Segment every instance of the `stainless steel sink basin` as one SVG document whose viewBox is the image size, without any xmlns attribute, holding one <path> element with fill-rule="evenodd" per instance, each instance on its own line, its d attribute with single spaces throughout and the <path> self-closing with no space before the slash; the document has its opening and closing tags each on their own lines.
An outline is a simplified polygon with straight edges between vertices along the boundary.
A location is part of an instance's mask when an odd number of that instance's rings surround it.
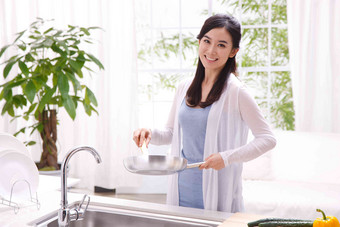
<svg viewBox="0 0 340 227">
<path fill-rule="evenodd" d="M 115 207 L 111 205 L 107 205 L 90 203 L 86 212 L 83 220 L 70 222 L 70 227 L 110 227 L 114 226 L 121 227 L 129 226 L 130 227 L 136 226 L 141 227 L 174 227 L 205 227 L 209 226 L 214 227 L 221 225 L 222 221 L 202 219 L 201 218 L 176 215 L 154 211 L 150 211 L 128 207 L 123 208 L 121 207 Z M 57 212 L 58 211 L 29 223 L 29 225 L 40 227 L 58 227 Z M 77 204 L 73 204 L 74 207 Z"/>
</svg>

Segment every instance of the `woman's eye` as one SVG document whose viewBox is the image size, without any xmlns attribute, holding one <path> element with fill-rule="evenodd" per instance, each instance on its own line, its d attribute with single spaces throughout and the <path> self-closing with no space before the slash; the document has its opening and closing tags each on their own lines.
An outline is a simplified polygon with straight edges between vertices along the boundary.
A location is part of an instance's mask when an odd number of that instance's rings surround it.
<svg viewBox="0 0 340 227">
<path fill-rule="evenodd" d="M 205 43 L 209 43 L 211 42 L 207 39 L 203 40 Z"/>
<path fill-rule="evenodd" d="M 225 45 L 223 44 L 218 44 L 219 47 L 225 47 Z"/>
</svg>

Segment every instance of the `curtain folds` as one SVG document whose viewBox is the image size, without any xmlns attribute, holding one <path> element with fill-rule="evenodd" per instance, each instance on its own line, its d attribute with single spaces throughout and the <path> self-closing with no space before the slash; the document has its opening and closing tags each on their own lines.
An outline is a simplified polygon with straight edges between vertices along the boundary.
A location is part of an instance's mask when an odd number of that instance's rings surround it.
<svg viewBox="0 0 340 227">
<path fill-rule="evenodd" d="M 88 0 L 33 0 L 29 1 L 23 0 L 0 0 L 0 7 L 0 45 L 2 46 L 13 41 L 14 34 L 25 29 L 38 17 L 55 20 L 56 26 L 64 27 L 69 24 L 87 27 L 94 26 L 100 27 L 104 30 L 92 32 L 95 38 L 94 43 L 89 51 L 99 58 L 105 67 L 104 71 L 95 70 L 91 77 L 85 82 L 97 97 L 99 115 L 94 114 L 90 117 L 86 115 L 82 105 L 78 107 L 76 120 L 72 121 L 63 109 L 58 110 L 58 117 L 59 161 L 62 161 L 66 153 L 74 147 L 84 145 L 94 147 L 101 155 L 103 162 L 98 166 L 92 156 L 86 152 L 80 152 L 71 159 L 69 176 L 81 179 L 80 187 L 91 189 L 95 186 L 110 188 L 138 186 L 139 182 L 138 177 L 127 172 L 123 166 L 123 158 L 138 152 L 132 140 L 132 132 L 137 126 L 137 87 L 136 50 L 134 24 L 134 0 L 115 1 L 105 0 L 92 1 Z M 9 124 L 10 117 L 6 116 L 0 116 L 0 131 L 14 133 L 26 122 L 18 120 Z M 30 148 L 34 159 L 38 161 L 40 157 L 40 145 L 38 144 Z M 39 140 L 39 135 L 35 133 L 34 138 Z M 27 134 L 26 138 L 20 137 L 22 140 L 29 139 Z"/>
<path fill-rule="evenodd" d="M 296 131 L 315 131 L 340 133 L 340 38 L 340 0 L 334 0 L 325 1 L 321 0 L 287 0 L 288 29 L 289 39 L 291 72 L 292 72 L 293 93 L 295 109 L 296 127 Z"/>
</svg>

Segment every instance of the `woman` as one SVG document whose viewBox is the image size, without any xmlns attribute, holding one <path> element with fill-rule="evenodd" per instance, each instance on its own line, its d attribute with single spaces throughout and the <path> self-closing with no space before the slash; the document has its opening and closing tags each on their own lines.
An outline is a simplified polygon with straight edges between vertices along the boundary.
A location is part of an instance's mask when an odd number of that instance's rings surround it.
<svg viewBox="0 0 340 227">
<path fill-rule="evenodd" d="M 177 90 L 166 126 L 164 130 L 142 128 L 135 131 L 133 137 L 135 142 L 139 147 L 144 142 L 158 145 L 171 144 L 171 155 L 176 156 L 183 156 L 190 163 L 206 160 L 199 168 L 184 171 L 169 177 L 167 200 L 168 204 L 184 206 L 229 212 L 238 212 L 243 210 L 242 185 L 241 175 L 243 162 L 250 161 L 276 146 L 276 141 L 258 106 L 243 84 L 236 77 L 236 55 L 238 51 L 241 37 L 241 30 L 240 25 L 236 19 L 227 15 L 214 15 L 206 20 L 198 36 L 199 44 L 199 61 L 194 79 L 182 83 Z M 247 143 L 248 132 L 249 128 L 254 136 L 253 140 Z"/>
</svg>

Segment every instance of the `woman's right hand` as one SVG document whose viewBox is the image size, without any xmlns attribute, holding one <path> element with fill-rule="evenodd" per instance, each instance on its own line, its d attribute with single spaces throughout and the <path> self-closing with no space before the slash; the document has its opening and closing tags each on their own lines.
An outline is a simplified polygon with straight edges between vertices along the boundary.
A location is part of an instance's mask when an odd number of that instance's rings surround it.
<svg viewBox="0 0 340 227">
<path fill-rule="evenodd" d="M 135 130 L 133 134 L 133 139 L 138 147 L 140 147 L 142 146 L 144 141 L 145 141 L 146 145 L 147 148 L 151 138 L 151 130 L 149 129 L 144 128 L 140 128 L 140 129 Z"/>
</svg>

